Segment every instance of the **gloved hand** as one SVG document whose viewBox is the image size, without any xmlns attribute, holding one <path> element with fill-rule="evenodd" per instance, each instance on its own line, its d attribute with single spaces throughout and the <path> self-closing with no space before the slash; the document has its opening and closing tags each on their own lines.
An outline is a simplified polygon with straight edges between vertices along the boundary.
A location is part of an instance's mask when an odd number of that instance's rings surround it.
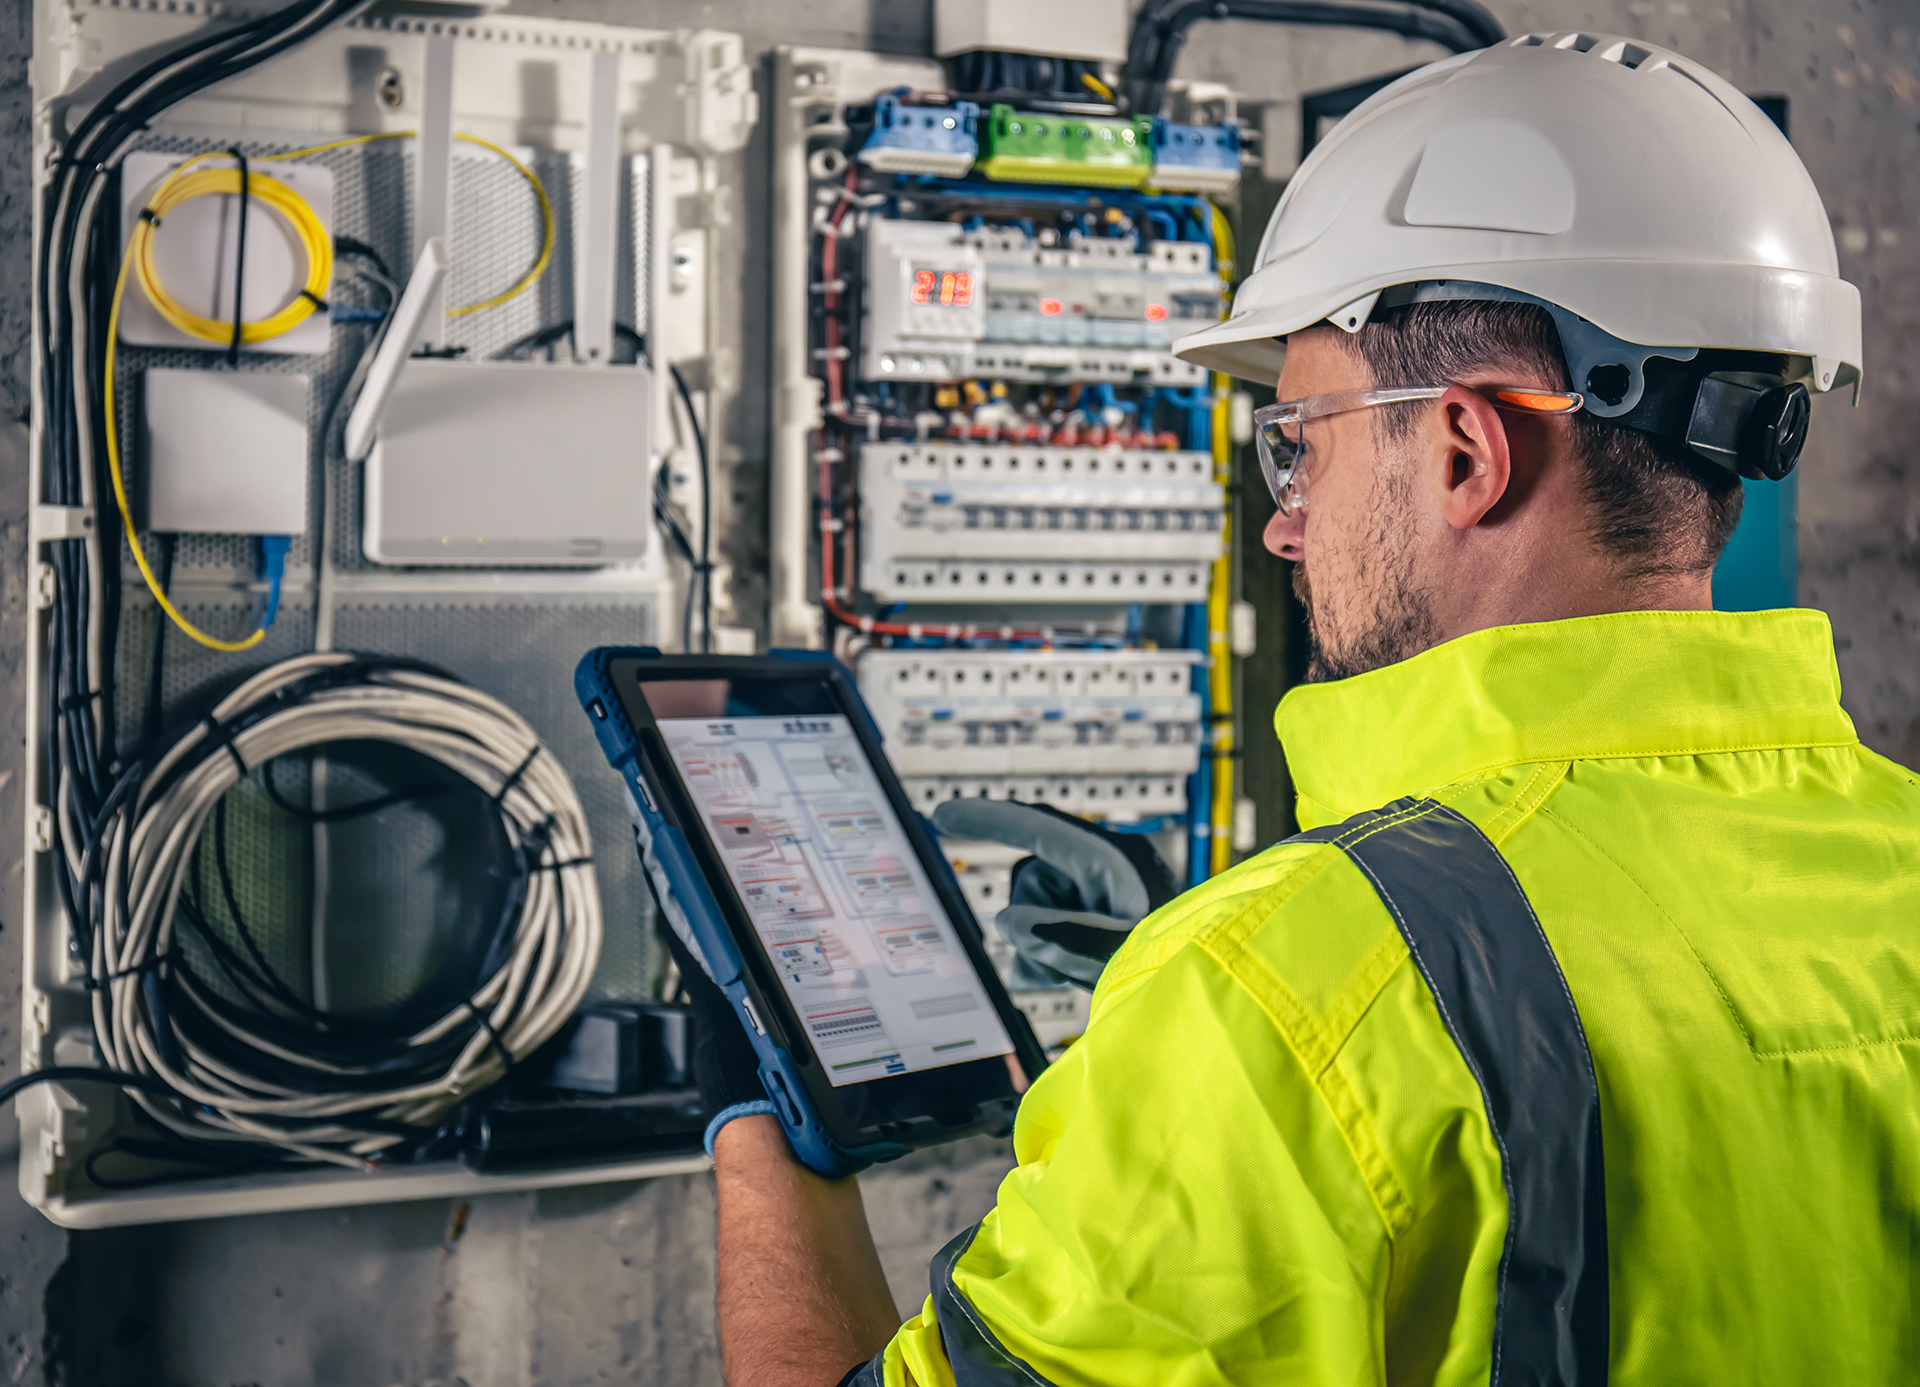
<svg viewBox="0 0 1920 1387">
<path fill-rule="evenodd" d="M 759 1061 L 738 1014 L 727 997 L 673 927 L 662 930 L 693 1014 L 694 1026 L 693 1069 L 703 1108 L 710 1118 L 704 1139 L 709 1156 L 719 1129 L 735 1117 L 761 1113 L 778 1115 L 759 1075 Z"/>
<path fill-rule="evenodd" d="M 964 798 L 940 804 L 931 819 L 942 835 L 1000 842 L 1031 853 L 1014 866 L 1008 905 L 996 915 L 996 925 L 1016 950 L 1023 965 L 1045 983 L 1073 982 L 1092 989 L 1109 959 L 1139 921 L 1180 893 L 1172 874 L 1144 836 L 1117 833 L 1045 805 Z"/>
</svg>

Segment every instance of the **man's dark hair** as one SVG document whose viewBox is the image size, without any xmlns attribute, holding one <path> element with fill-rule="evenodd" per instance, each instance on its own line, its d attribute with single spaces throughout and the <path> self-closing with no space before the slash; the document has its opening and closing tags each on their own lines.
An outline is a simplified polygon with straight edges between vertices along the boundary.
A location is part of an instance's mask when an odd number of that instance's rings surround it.
<svg viewBox="0 0 1920 1387">
<path fill-rule="evenodd" d="M 1616 425 L 1582 411 L 1570 419 L 1575 453 L 1592 516 L 1591 535 L 1602 549 L 1620 561 L 1628 580 L 1709 573 L 1738 523 L 1744 494 L 1738 477 L 1696 456 L 1682 443 Z M 1560 339 L 1552 317 L 1539 305 L 1472 300 L 1419 303 L 1384 310 L 1348 340 L 1350 348 L 1370 367 L 1378 386 L 1445 384 L 1475 370 L 1498 366 L 1521 372 L 1514 382 L 1570 389 Z M 1384 438 L 1406 435 L 1418 416 L 1418 407 L 1392 407 L 1377 412 Z"/>
</svg>

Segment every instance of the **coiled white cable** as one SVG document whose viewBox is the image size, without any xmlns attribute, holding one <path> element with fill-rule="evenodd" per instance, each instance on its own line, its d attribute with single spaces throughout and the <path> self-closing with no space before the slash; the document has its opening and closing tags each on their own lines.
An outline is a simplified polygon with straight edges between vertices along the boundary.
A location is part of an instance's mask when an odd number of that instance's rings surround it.
<svg viewBox="0 0 1920 1387">
<path fill-rule="evenodd" d="M 104 1062 L 113 1069 L 159 1078 L 181 1096 L 178 1103 L 137 1091 L 131 1095 L 153 1118 L 184 1137 L 269 1142 L 301 1157 L 359 1167 L 376 1153 L 430 1132 L 455 1108 L 553 1035 L 582 1001 L 600 957 L 603 923 L 585 814 L 568 774 L 518 714 L 483 692 L 407 663 L 341 654 L 313 654 L 274 665 L 245 682 L 144 772 L 137 790 L 112 802 L 88 878 L 94 1023 Z M 410 1035 L 396 1036 L 377 1062 L 343 1063 L 287 1042 L 283 1020 L 327 1029 L 327 1019 L 280 1002 L 272 1016 L 251 1012 L 219 997 L 179 961 L 176 911 L 203 826 L 222 796 L 250 769 L 281 756 L 339 741 L 387 742 L 429 758 L 466 779 L 497 806 L 516 859 L 521 903 L 506 958 L 459 1006 Z"/>
</svg>

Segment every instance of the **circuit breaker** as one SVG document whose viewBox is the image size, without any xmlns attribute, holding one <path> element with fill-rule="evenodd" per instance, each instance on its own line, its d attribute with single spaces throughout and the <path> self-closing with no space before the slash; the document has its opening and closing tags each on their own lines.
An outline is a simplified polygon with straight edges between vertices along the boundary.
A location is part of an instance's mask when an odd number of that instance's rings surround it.
<svg viewBox="0 0 1920 1387">
<path fill-rule="evenodd" d="M 867 444 L 860 451 L 864 586 L 880 599 L 912 602 L 1176 602 L 1204 600 L 1210 567 L 1221 555 L 1225 497 L 1208 455 L 1197 451 L 926 444 Z"/>
</svg>

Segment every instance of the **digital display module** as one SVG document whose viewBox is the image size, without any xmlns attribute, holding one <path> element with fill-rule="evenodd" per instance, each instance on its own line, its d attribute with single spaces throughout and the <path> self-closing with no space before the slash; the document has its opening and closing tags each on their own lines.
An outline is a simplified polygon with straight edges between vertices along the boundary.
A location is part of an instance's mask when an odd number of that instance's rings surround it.
<svg viewBox="0 0 1920 1387">
<path fill-rule="evenodd" d="M 910 295 L 912 305 L 963 308 L 971 306 L 974 296 L 974 275 L 967 271 L 928 269 L 915 269 Z"/>
</svg>

